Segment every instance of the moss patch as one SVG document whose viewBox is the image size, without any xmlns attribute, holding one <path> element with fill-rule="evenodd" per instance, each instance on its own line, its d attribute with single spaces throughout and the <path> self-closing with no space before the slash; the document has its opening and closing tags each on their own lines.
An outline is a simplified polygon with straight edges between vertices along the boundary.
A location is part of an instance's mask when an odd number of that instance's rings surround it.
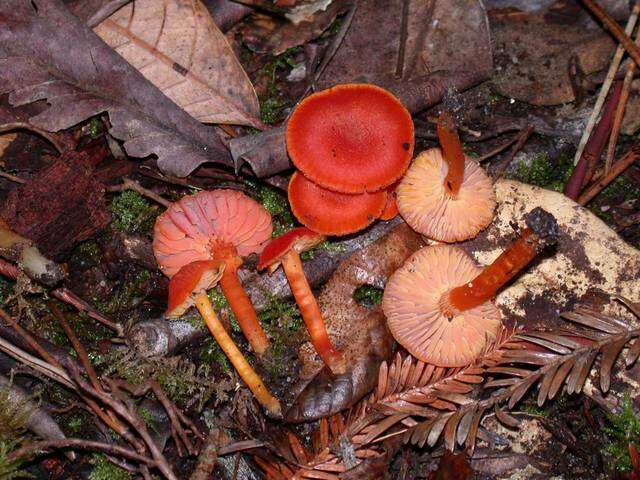
<svg viewBox="0 0 640 480">
<path fill-rule="evenodd" d="M 569 156 L 562 154 L 555 161 L 551 161 L 546 155 L 543 154 L 534 156 L 529 163 L 525 161 L 521 161 L 517 166 L 516 172 L 510 175 L 510 178 L 551 190 L 558 191 L 562 191 L 574 168 L 572 160 Z"/>
<path fill-rule="evenodd" d="M 610 460 L 612 468 L 622 472 L 630 471 L 632 467 L 628 449 L 629 443 L 640 445 L 640 418 L 635 414 L 631 399 L 626 395 L 620 404 L 621 408 L 621 412 L 617 414 L 608 415 L 609 426 L 604 429 L 611 442 L 604 445 L 603 454 Z"/>
<path fill-rule="evenodd" d="M 104 454 L 93 454 L 89 462 L 94 466 L 88 477 L 89 480 L 127 480 L 131 479 L 130 474 L 125 470 L 110 462 Z"/>
<path fill-rule="evenodd" d="M 370 285 L 362 285 L 358 287 L 354 293 L 354 299 L 359 305 L 371 308 L 380 304 L 381 303 L 384 290 L 380 288 Z"/>
<path fill-rule="evenodd" d="M 118 230 L 133 233 L 143 233 L 149 231 L 153 226 L 157 217 L 160 213 L 160 209 L 152 205 L 141 195 L 134 191 L 127 190 L 113 198 L 110 204 L 110 208 L 113 218 L 113 226 Z"/>
</svg>

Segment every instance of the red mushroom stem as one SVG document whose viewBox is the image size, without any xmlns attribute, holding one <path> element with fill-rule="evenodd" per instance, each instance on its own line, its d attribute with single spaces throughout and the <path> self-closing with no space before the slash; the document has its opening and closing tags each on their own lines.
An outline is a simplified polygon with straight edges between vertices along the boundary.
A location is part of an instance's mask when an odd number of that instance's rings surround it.
<svg viewBox="0 0 640 480">
<path fill-rule="evenodd" d="M 270 345 L 270 341 L 260 324 L 255 310 L 244 288 L 238 278 L 237 272 L 242 262 L 236 251 L 235 247 L 227 244 L 216 244 L 212 249 L 212 255 L 214 259 L 225 261 L 225 269 L 219 283 L 220 287 L 232 310 L 244 335 L 252 347 L 258 355 L 263 355 Z"/>
<path fill-rule="evenodd" d="M 547 246 L 556 242 L 558 231 L 557 223 L 552 215 L 538 207 L 532 211 L 525 217 L 527 226 L 521 233 L 520 237 L 491 264 L 484 269 L 477 277 L 470 282 L 452 289 L 448 293 L 447 303 L 453 310 L 461 312 L 481 305 L 495 296 L 498 290 L 522 270 L 526 266 Z"/>
<path fill-rule="evenodd" d="M 449 114 L 443 111 L 440 115 L 437 124 L 437 134 L 443 151 L 443 155 L 448 167 L 447 174 L 444 181 L 444 186 L 448 193 L 452 198 L 456 197 L 464 178 L 465 161 L 465 157 L 459 137 L 453 120 Z"/>
<path fill-rule="evenodd" d="M 342 355 L 331 344 L 319 307 L 304 273 L 300 256 L 296 251 L 290 250 L 282 259 L 282 265 L 291 289 L 309 333 L 313 345 L 323 362 L 336 374 L 344 373 L 346 369 L 346 364 Z"/>
</svg>

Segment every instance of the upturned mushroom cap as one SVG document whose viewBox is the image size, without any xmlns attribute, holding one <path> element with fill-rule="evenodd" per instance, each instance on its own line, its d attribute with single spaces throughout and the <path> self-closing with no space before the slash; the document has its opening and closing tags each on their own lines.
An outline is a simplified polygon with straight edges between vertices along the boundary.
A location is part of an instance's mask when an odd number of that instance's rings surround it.
<svg viewBox="0 0 640 480">
<path fill-rule="evenodd" d="M 220 189 L 211 191 L 204 191 L 184 198 L 174 203 L 157 219 L 154 229 L 153 251 L 160 268 L 165 275 L 171 277 L 183 266 L 197 260 L 207 260 L 212 258 L 211 251 L 215 243 L 225 243 L 235 247 L 239 256 L 244 257 L 254 253 L 260 253 L 271 237 L 272 231 L 271 217 L 268 211 L 257 202 L 240 192 L 233 190 Z"/>
<path fill-rule="evenodd" d="M 491 180 L 476 162 L 465 157 L 464 178 L 457 196 L 453 198 L 449 196 L 443 184 L 448 168 L 440 149 L 430 149 L 417 156 L 400 183 L 396 192 L 398 209 L 401 215 L 414 230 L 434 240 L 445 242 L 455 242 L 472 238 L 489 225 L 493 218 L 496 201 Z"/>
<path fill-rule="evenodd" d="M 366 84 L 342 84 L 309 96 L 296 107 L 287 124 L 286 137 L 287 149 L 293 163 L 309 179 L 322 187 L 342 193 L 353 193 L 373 192 L 389 186 L 403 175 L 412 157 L 414 144 L 414 131 L 412 117 L 402 104 L 389 92 L 377 86 Z"/>
<path fill-rule="evenodd" d="M 386 204 L 386 190 L 373 193 L 366 193 L 350 195 L 334 192 L 323 188 L 312 182 L 300 173 L 296 171 L 289 182 L 288 197 L 294 215 L 305 226 L 312 230 L 325 235 L 344 235 L 356 232 L 373 223 L 381 214 Z"/>
<path fill-rule="evenodd" d="M 259 258 L 258 269 L 261 270 L 268 268 L 271 273 L 277 269 L 281 261 L 282 257 L 292 250 L 300 253 L 309 250 L 325 240 L 325 236 L 309 229 L 305 227 L 298 227 L 272 240 L 263 250 Z"/>
<path fill-rule="evenodd" d="M 490 302 L 457 314 L 451 314 L 444 300 L 448 291 L 475 278 L 482 271 L 465 252 L 457 247 L 446 245 L 437 245 L 424 248 L 415 253 L 389 279 L 384 292 L 382 305 L 391 333 L 400 344 L 419 360 L 443 367 L 460 367 L 472 363 L 483 351 L 488 341 L 495 339 L 501 324 L 501 315 L 497 307 Z"/>
<path fill-rule="evenodd" d="M 195 297 L 216 286 L 224 271 L 225 265 L 224 261 L 212 260 L 195 261 L 184 266 L 172 277 L 169 284 L 168 301 L 168 306 L 165 316 L 168 318 L 176 318 L 181 316 L 188 309 L 195 304 Z"/>
</svg>

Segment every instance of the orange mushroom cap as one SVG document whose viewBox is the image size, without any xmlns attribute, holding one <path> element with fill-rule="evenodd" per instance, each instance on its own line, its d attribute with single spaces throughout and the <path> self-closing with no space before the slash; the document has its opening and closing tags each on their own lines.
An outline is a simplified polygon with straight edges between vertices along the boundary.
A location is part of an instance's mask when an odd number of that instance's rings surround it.
<svg viewBox="0 0 640 480">
<path fill-rule="evenodd" d="M 385 206 L 383 211 L 379 218 L 381 220 L 385 221 L 390 220 L 398 215 L 399 211 L 398 211 L 396 194 L 397 186 L 400 184 L 397 182 L 392 185 L 386 189 L 387 193 L 387 198 Z"/>
<path fill-rule="evenodd" d="M 400 178 L 407 168 L 412 157 L 414 145 L 414 129 L 411 115 L 395 96 L 380 87 L 368 84 L 343 84 L 314 94 L 303 100 L 294 111 L 287 124 L 286 137 L 287 149 L 293 163 L 309 179 L 322 187 L 339 192 L 352 194 L 377 191 L 390 185 Z"/>
<path fill-rule="evenodd" d="M 424 248 L 415 253 L 389 279 L 384 292 L 382 305 L 391 333 L 400 344 L 419 360 L 443 367 L 459 367 L 469 365 L 482 353 L 487 341 L 495 339 L 501 325 L 501 313 L 495 305 L 489 302 L 462 312 L 451 314 L 447 304 L 442 300 L 451 289 L 474 279 L 482 271 L 461 248 L 447 245 L 437 245 Z"/>
<path fill-rule="evenodd" d="M 451 198 L 444 185 L 444 180 L 447 174 L 448 166 L 444 160 L 440 149 L 430 149 L 417 156 L 396 190 L 398 210 L 407 223 L 416 231 L 432 239 L 443 242 L 455 242 L 472 238 L 489 225 L 493 219 L 496 202 L 492 182 L 477 163 L 466 157 L 463 181 L 456 196 Z"/>
<path fill-rule="evenodd" d="M 172 277 L 169 284 L 168 301 L 168 306 L 165 316 L 168 318 L 176 318 L 181 316 L 188 309 L 195 304 L 195 297 L 200 294 L 216 286 L 224 271 L 225 265 L 224 261 L 212 260 L 195 261 L 184 266 Z"/>
<path fill-rule="evenodd" d="M 277 269 L 283 256 L 287 254 L 289 251 L 294 250 L 299 253 L 309 250 L 325 240 L 325 236 L 309 229 L 305 227 L 298 227 L 272 240 L 264 249 L 260 255 L 258 265 L 258 270 L 262 270 L 268 268 L 271 273 Z"/>
<path fill-rule="evenodd" d="M 351 195 L 334 192 L 323 188 L 314 183 L 296 171 L 289 182 L 288 197 L 291 208 L 296 218 L 304 225 L 310 229 L 325 235 L 344 235 L 359 231 L 372 223 L 382 212 L 386 203 L 386 191 L 382 190 L 378 192 Z"/>
<path fill-rule="evenodd" d="M 205 191 L 185 197 L 174 203 L 157 219 L 154 229 L 153 251 L 161 271 L 170 278 L 183 266 L 197 260 L 207 260 L 212 258 L 211 250 L 214 243 L 228 244 L 234 247 L 241 258 L 254 253 L 260 253 L 271 237 L 272 231 L 271 217 L 268 211 L 257 202 L 239 191 L 224 189 Z"/>
</svg>

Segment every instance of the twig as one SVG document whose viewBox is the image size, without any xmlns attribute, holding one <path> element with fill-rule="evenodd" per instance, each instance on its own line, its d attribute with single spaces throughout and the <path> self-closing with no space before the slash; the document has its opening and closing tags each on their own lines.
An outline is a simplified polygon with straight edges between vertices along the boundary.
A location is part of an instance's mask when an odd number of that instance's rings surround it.
<svg viewBox="0 0 640 480">
<path fill-rule="evenodd" d="M 640 64 L 640 47 L 636 46 L 632 40 L 629 37 L 630 32 L 626 33 L 610 15 L 594 0 L 581 0 L 591 11 L 609 30 L 611 33 L 618 41 L 637 64 Z"/>
<path fill-rule="evenodd" d="M 156 466 L 157 462 L 150 458 L 139 454 L 127 448 L 116 445 L 82 439 L 61 439 L 57 440 L 44 441 L 31 443 L 13 451 L 6 457 L 10 461 L 53 449 L 75 449 L 93 451 L 100 451 L 116 455 L 146 464 L 150 466 Z"/>
<path fill-rule="evenodd" d="M 496 165 L 493 176 L 496 179 L 500 177 L 514 158 L 516 154 L 520 151 L 534 130 L 534 125 L 527 125 L 518 135 L 517 140 L 515 144 L 508 154 Z"/>
<path fill-rule="evenodd" d="M 121 325 L 110 320 L 99 312 L 87 302 L 65 287 L 61 287 L 55 289 L 50 292 L 51 295 L 59 300 L 69 304 L 73 306 L 80 311 L 84 312 L 90 317 L 102 324 L 116 333 L 120 337 L 122 337 L 125 331 Z"/>
<path fill-rule="evenodd" d="M 407 37 L 408 35 L 408 25 L 409 7 L 410 3 L 409 0 L 403 0 L 402 4 L 401 19 L 401 27 L 398 52 L 395 73 L 396 78 L 401 79 L 403 78 L 404 70 L 405 57 Z"/>
<path fill-rule="evenodd" d="M 636 145 L 620 159 L 616 162 L 614 164 L 610 172 L 588 188 L 585 192 L 581 194 L 577 201 L 581 205 L 586 205 L 606 187 L 636 161 L 640 156 L 640 144 Z"/>
<path fill-rule="evenodd" d="M 15 183 L 24 184 L 26 183 L 26 180 L 16 176 L 3 171 L 0 171 L 0 177 L 6 178 L 7 179 Z"/>
<path fill-rule="evenodd" d="M 211 476 L 215 467 L 218 456 L 218 450 L 220 442 L 220 431 L 216 428 L 212 428 L 209 432 L 207 438 L 198 458 L 197 464 L 189 480 L 208 480 Z"/>
<path fill-rule="evenodd" d="M 479 157 L 474 159 L 479 163 L 481 163 L 496 155 L 515 143 L 521 136 L 517 134 L 510 139 L 506 142 L 493 150 Z"/>
<path fill-rule="evenodd" d="M 636 66 L 634 61 L 630 60 L 627 66 L 627 70 L 624 79 L 620 99 L 615 113 L 609 141 L 607 153 L 605 161 L 604 173 L 608 174 L 611 168 L 615 154 L 618 139 L 627 104 L 630 94 L 631 86 Z M 640 29 L 636 34 L 636 44 L 640 45 Z M 640 5 L 640 1 L 636 5 Z"/>
<path fill-rule="evenodd" d="M 0 133 L 16 130 L 22 129 L 31 131 L 41 136 L 47 140 L 61 153 L 67 149 L 54 134 L 51 133 L 36 127 L 28 123 L 24 122 L 13 122 L 0 125 Z"/>
<path fill-rule="evenodd" d="M 603 152 L 611 127 L 613 120 L 613 116 L 620 98 L 622 86 L 622 82 L 617 81 L 613 91 L 608 100 L 597 126 L 593 132 L 581 156 L 579 161 L 566 184 L 563 191 L 565 195 L 573 200 L 578 198 L 583 187 L 591 178 L 594 169 Z"/>
<path fill-rule="evenodd" d="M 122 185 L 110 186 L 105 189 L 110 192 L 114 192 L 126 190 L 131 190 L 135 191 L 143 196 L 148 198 L 162 205 L 167 209 L 171 204 L 171 202 L 163 198 L 154 192 L 141 186 L 139 183 L 134 181 L 127 177 L 124 176 Z"/>
<path fill-rule="evenodd" d="M 600 112 L 605 101 L 624 54 L 624 47 L 619 45 L 615 53 L 595 104 L 579 143 L 574 159 L 574 165 L 576 165 L 581 157 L 588 140 L 594 127 Z M 640 5 L 636 4 L 632 11 L 627 23 L 625 30 L 628 34 L 632 33 L 638 19 L 640 12 Z"/>
<path fill-rule="evenodd" d="M 59 369 L 63 369 L 62 364 L 36 341 L 33 336 L 19 325 L 16 320 L 6 313 L 4 309 L 0 308 L 0 317 L 15 330 L 42 359 L 48 363 Z"/>
</svg>

